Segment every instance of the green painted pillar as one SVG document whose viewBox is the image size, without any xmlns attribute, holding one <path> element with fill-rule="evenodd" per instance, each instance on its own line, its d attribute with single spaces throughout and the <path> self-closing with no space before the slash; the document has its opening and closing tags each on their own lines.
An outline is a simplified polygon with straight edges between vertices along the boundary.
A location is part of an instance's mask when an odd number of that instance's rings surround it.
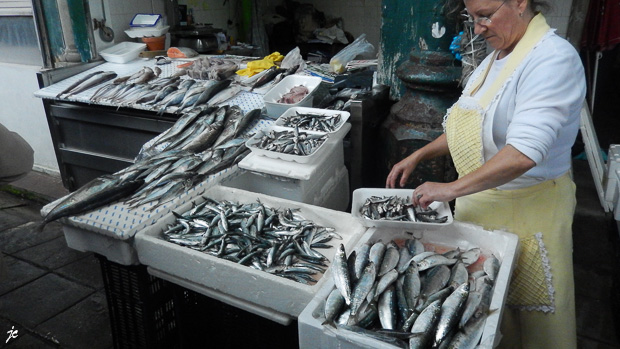
<svg viewBox="0 0 620 349">
<path fill-rule="evenodd" d="M 394 164 L 442 134 L 442 121 L 446 111 L 456 100 L 460 93 L 458 85 L 461 74 L 461 67 L 449 50 L 450 43 L 457 32 L 457 16 L 450 20 L 446 15 L 448 11 L 448 0 L 414 0 L 400 1 L 384 0 L 383 2 L 382 45 L 380 69 L 384 68 L 383 75 L 388 85 L 392 86 L 391 97 L 398 100 L 392 107 L 380 130 L 381 146 L 385 163 L 384 174 L 386 175 Z M 455 176 L 450 159 L 446 157 L 421 163 L 411 177 L 407 187 L 415 187 L 425 181 L 451 181 Z M 410 43 L 406 55 L 402 52 L 406 48 L 389 42 L 399 37 Z M 411 29 L 410 33 L 398 29 L 398 21 L 402 22 L 400 28 Z M 388 21 L 389 16 L 395 16 Z"/>
</svg>

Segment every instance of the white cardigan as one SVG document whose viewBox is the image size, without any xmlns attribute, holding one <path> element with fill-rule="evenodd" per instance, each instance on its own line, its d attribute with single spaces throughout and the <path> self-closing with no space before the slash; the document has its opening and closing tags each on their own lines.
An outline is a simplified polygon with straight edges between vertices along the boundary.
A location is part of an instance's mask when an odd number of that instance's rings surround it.
<svg viewBox="0 0 620 349">
<path fill-rule="evenodd" d="M 535 162 L 536 166 L 520 177 L 497 188 L 503 190 L 517 189 L 534 185 L 546 180 L 557 178 L 568 171 L 571 166 L 571 150 L 580 126 L 580 113 L 586 93 L 586 85 L 583 65 L 577 52 L 567 41 L 555 34 L 553 29 L 549 31 L 525 58 L 488 106 L 483 124 L 483 136 L 484 158 L 486 162 L 508 143 Z M 507 60 L 507 56 L 493 64 L 484 85 L 474 94 L 473 98 L 479 98 Z M 468 83 L 475 81 L 477 76 L 486 69 L 492 55 L 489 55 L 473 73 Z M 470 87 L 466 85 L 465 92 Z"/>
</svg>

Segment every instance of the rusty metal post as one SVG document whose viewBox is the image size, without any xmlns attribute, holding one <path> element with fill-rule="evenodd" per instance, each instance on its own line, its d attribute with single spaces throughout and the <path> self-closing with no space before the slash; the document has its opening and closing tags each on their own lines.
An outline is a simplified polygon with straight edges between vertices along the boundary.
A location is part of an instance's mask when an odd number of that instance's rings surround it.
<svg viewBox="0 0 620 349">
<path fill-rule="evenodd" d="M 394 164 L 438 137 L 443 132 L 442 123 L 446 111 L 457 99 L 460 93 L 458 83 L 461 76 L 461 67 L 455 63 L 454 57 L 449 50 L 450 43 L 456 32 L 456 21 L 450 22 L 444 14 L 444 0 L 422 0 L 418 8 L 423 13 L 413 17 L 416 22 L 417 34 L 417 45 L 410 51 L 409 58 L 397 68 L 396 75 L 407 88 L 400 100 L 392 106 L 390 113 L 381 127 L 380 134 L 386 175 Z M 454 179 L 455 173 L 449 157 L 424 162 L 420 164 L 407 183 L 407 187 L 415 187 L 425 181 L 446 181 Z"/>
</svg>

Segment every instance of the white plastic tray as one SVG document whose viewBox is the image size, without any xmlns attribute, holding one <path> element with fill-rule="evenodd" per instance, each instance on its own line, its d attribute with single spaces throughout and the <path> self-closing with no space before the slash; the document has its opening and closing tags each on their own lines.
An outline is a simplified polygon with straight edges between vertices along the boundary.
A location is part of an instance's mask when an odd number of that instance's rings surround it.
<svg viewBox="0 0 620 349">
<path fill-rule="evenodd" d="M 290 320 L 296 319 L 325 282 L 332 278 L 330 269 L 313 285 L 306 285 L 200 252 L 165 241 L 160 237 L 164 228 L 176 220 L 172 212 L 153 225 L 136 234 L 135 244 L 140 262 L 163 275 L 168 274 L 186 281 L 195 291 L 208 295 L 214 293 L 225 295 L 230 299 L 241 299 L 245 305 L 244 309 L 283 324 L 282 315 L 286 315 Z M 336 247 L 341 243 L 348 249 L 353 249 L 360 238 L 367 230 L 347 213 L 332 210 L 279 198 L 218 185 L 206 191 L 203 195 L 218 200 L 228 200 L 242 203 L 261 202 L 272 207 L 298 209 L 304 217 L 324 226 L 334 227 L 343 239 L 332 239 L 329 244 Z M 320 250 L 331 262 L 336 248 Z M 193 204 L 189 202 L 176 211 L 180 212 L 189 209 Z M 232 306 L 238 306 L 234 301 L 228 301 Z M 269 311 L 275 312 L 273 317 L 268 315 Z M 204 201 L 200 196 L 195 203 Z"/>
<path fill-rule="evenodd" d="M 144 27 L 133 27 L 124 31 L 128 36 L 132 38 L 153 37 L 158 37 L 163 35 L 167 33 L 170 27 L 171 26 L 165 25 L 167 26 Z"/>
<path fill-rule="evenodd" d="M 286 77 L 264 95 L 264 100 L 267 114 L 273 117 L 278 117 L 291 107 L 312 107 L 313 93 L 320 84 L 322 80 L 317 77 L 298 75 L 291 75 Z M 307 95 L 302 100 L 297 103 L 292 104 L 280 103 L 277 102 L 282 96 L 290 91 L 294 86 L 304 85 L 309 91 Z"/>
<path fill-rule="evenodd" d="M 283 127 L 288 127 L 284 125 L 284 123 L 286 118 L 295 115 L 296 113 L 317 115 L 329 117 L 334 116 L 340 114 L 341 118 L 339 123 L 334 130 L 326 133 L 333 134 L 339 132 L 341 128 L 345 125 L 350 116 L 350 113 L 345 111 L 332 110 L 316 108 L 300 107 L 292 107 L 285 112 L 275 121 L 275 125 Z M 300 130 L 308 130 L 307 128 L 299 127 Z"/>
<path fill-rule="evenodd" d="M 409 202 L 414 189 L 397 189 L 375 188 L 362 188 L 354 190 L 353 194 L 351 211 L 352 215 L 358 219 L 360 223 L 368 227 L 410 229 L 431 229 L 438 228 L 453 224 L 453 217 L 448 203 L 444 202 L 434 202 L 429 205 L 429 208 L 436 210 L 439 217 L 447 216 L 448 218 L 445 223 L 412 222 L 408 221 L 373 220 L 365 218 L 360 214 L 360 209 L 364 204 L 367 198 L 374 196 L 397 196 L 403 198 L 409 198 Z"/>
<path fill-rule="evenodd" d="M 122 42 L 118 44 L 103 50 L 98 53 L 107 61 L 114 63 L 125 63 L 131 61 L 135 59 L 139 56 L 140 52 L 144 50 L 148 46 L 144 43 Z"/>
<path fill-rule="evenodd" d="M 485 324 L 481 342 L 483 348 L 490 348 L 496 346 L 501 338 L 498 334 L 500 321 L 507 295 L 507 290 L 516 261 L 518 242 L 518 236 L 506 232 L 485 230 L 480 226 L 456 221 L 452 226 L 445 226 L 437 230 L 422 230 L 416 234 L 425 245 L 429 244 L 434 246 L 465 250 L 475 247 L 479 247 L 483 256 L 494 255 L 501 263 L 493 291 L 490 307 L 493 311 L 489 315 Z M 323 312 L 325 300 L 335 285 L 331 277 L 300 315 L 298 320 L 300 348 L 339 348 L 343 349 L 362 348 L 377 348 L 392 349 L 396 346 L 353 332 L 322 325 L 324 318 Z M 386 229 L 370 229 L 359 240 L 356 246 L 356 250 L 367 241 L 376 241 L 381 239 L 385 242 L 410 237 L 404 230 Z M 353 250 L 346 250 L 348 256 Z"/>
<path fill-rule="evenodd" d="M 327 135 L 327 139 L 309 155 L 297 155 L 284 153 L 262 149 L 256 146 L 262 137 L 272 131 L 290 131 L 293 129 L 272 125 L 258 132 L 246 141 L 246 146 L 253 152 L 262 156 L 277 159 L 281 159 L 287 161 L 293 161 L 299 163 L 308 163 L 312 162 L 320 156 L 324 152 L 327 147 L 326 145 L 329 140 L 329 134 L 327 134 L 322 132 L 302 131 L 309 134 Z"/>
</svg>

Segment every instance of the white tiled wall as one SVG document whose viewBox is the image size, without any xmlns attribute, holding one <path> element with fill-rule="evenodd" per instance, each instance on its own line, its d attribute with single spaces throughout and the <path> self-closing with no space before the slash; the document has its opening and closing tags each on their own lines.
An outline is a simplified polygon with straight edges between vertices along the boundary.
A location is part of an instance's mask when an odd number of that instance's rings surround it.
<svg viewBox="0 0 620 349">
<path fill-rule="evenodd" d="M 98 31 L 94 32 L 96 46 L 99 51 L 120 42 L 127 41 L 138 42 L 140 39 L 133 39 L 128 37 L 124 31 L 130 28 L 129 24 L 134 16 L 139 13 L 160 14 L 165 17 L 165 0 L 103 0 L 103 8 L 105 9 L 106 25 L 110 27 L 114 32 L 114 41 L 110 43 L 106 43 L 100 39 Z M 91 14 L 91 18 L 100 20 L 103 19 L 102 0 L 90 0 L 89 5 Z"/>
<path fill-rule="evenodd" d="M 569 18 L 571 10 L 572 0 L 548 0 L 551 6 L 550 10 L 545 16 L 550 27 L 557 29 L 555 33 L 565 38 L 566 38 Z"/>
</svg>

